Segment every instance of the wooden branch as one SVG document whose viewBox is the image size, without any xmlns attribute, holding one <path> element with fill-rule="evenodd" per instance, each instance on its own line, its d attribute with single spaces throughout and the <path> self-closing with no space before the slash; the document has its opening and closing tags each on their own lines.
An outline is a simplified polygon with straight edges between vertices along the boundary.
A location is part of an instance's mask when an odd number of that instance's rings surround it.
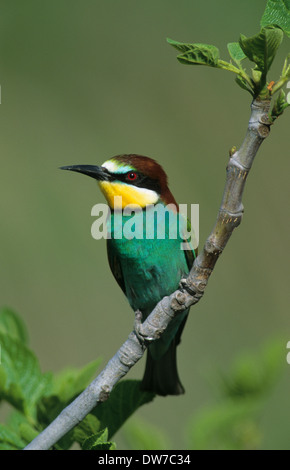
<svg viewBox="0 0 290 470">
<path fill-rule="evenodd" d="M 243 213 L 242 197 L 246 179 L 258 150 L 264 139 L 268 136 L 270 129 L 269 113 L 270 101 L 255 99 L 251 105 L 251 115 L 246 135 L 240 149 L 231 156 L 228 163 L 226 181 L 222 200 L 215 225 L 201 252 L 195 261 L 186 279 L 181 280 L 179 289 L 170 295 L 162 299 L 143 323 L 141 323 L 140 313 L 136 312 L 135 329 L 130 334 L 128 338 L 96 379 L 67 407 L 62 411 L 56 419 L 27 446 L 24 450 L 48 450 L 62 437 L 82 420 L 96 406 L 107 399 L 113 387 L 139 360 L 143 355 L 149 343 L 159 338 L 170 322 L 179 312 L 197 303 L 203 295 L 209 279 L 217 260 L 224 249 L 234 229 L 240 224 Z"/>
</svg>

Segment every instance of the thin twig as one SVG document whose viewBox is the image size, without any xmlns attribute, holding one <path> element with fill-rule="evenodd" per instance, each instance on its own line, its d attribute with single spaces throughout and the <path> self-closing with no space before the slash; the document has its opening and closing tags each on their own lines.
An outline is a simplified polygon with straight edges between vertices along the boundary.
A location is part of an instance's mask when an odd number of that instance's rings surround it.
<svg viewBox="0 0 290 470">
<path fill-rule="evenodd" d="M 135 329 L 96 379 L 68 406 L 60 413 L 58 417 L 24 449 L 29 450 L 48 450 L 62 437 L 81 421 L 85 418 L 88 413 L 100 403 L 107 399 L 113 387 L 142 357 L 149 342 L 158 339 L 169 323 L 179 312 L 197 303 L 203 295 L 204 291 L 217 260 L 224 249 L 234 229 L 240 224 L 243 213 L 242 197 L 246 179 L 258 150 L 264 139 L 269 135 L 270 125 L 268 115 L 271 101 L 255 99 L 251 106 L 251 115 L 246 135 L 240 149 L 231 156 L 228 163 L 226 181 L 222 200 L 215 225 L 201 252 L 195 261 L 186 279 L 181 279 L 180 288 L 169 296 L 162 299 L 143 323 L 141 323 L 139 313 L 136 314 Z"/>
</svg>

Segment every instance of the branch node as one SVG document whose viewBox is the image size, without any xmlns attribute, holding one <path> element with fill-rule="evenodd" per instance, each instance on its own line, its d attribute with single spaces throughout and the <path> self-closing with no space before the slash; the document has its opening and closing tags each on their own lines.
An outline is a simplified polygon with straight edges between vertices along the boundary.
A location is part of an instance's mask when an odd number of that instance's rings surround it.
<svg viewBox="0 0 290 470">
<path fill-rule="evenodd" d="M 260 137 L 264 139 L 269 135 L 270 131 L 270 127 L 268 125 L 262 124 L 258 127 L 258 133 L 259 137 Z"/>
<path fill-rule="evenodd" d="M 181 279 L 180 283 L 180 287 L 183 289 L 190 295 L 191 299 L 191 305 L 192 305 L 198 302 L 203 295 L 207 282 L 204 279 L 200 281 L 196 280 L 193 283 L 191 280 L 190 274 L 188 277 L 189 278 Z M 203 269 L 196 265 L 196 267 L 197 271 Z"/>
<path fill-rule="evenodd" d="M 270 127 L 270 126 L 272 123 L 270 120 L 269 115 L 267 113 L 263 113 L 265 114 L 262 114 L 259 120 L 260 123 L 266 125 Z"/>
<path fill-rule="evenodd" d="M 177 302 L 181 305 L 184 305 L 186 301 L 186 295 L 180 291 L 178 291 L 175 298 L 176 298 Z"/>
<path fill-rule="evenodd" d="M 216 244 L 212 239 L 208 238 L 205 243 L 204 248 L 207 253 L 217 257 L 222 253 L 223 249 Z"/>
<path fill-rule="evenodd" d="M 110 393 L 110 387 L 108 385 L 105 384 L 101 387 L 101 391 L 99 395 L 98 402 L 99 403 L 105 402 L 109 397 Z"/>
<path fill-rule="evenodd" d="M 179 312 L 184 310 L 188 307 L 185 306 L 186 297 L 183 293 L 179 291 L 171 301 L 171 307 L 175 312 Z"/>
</svg>

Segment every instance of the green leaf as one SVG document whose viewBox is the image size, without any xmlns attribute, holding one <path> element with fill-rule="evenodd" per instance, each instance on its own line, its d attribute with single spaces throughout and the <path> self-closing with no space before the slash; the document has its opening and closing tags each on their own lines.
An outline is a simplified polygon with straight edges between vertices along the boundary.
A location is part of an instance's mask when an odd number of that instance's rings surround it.
<svg viewBox="0 0 290 470">
<path fill-rule="evenodd" d="M 282 77 L 290 78 L 290 64 L 288 64 L 288 62 L 290 59 L 290 53 L 289 53 L 285 60 L 282 72 Z"/>
<path fill-rule="evenodd" d="M 100 431 L 94 435 L 91 436 L 84 441 L 82 445 L 82 449 L 85 450 L 113 450 L 117 449 L 115 443 L 111 442 L 108 441 L 108 430 L 106 427 L 104 430 Z"/>
<path fill-rule="evenodd" d="M 262 437 L 259 422 L 262 411 L 266 404 L 267 394 L 277 382 L 278 377 L 284 367 L 283 360 L 285 353 L 285 341 L 278 340 L 266 344 L 256 353 L 245 353 L 235 360 L 230 371 L 221 383 L 222 394 L 217 405 L 206 407 L 193 417 L 189 425 L 187 434 L 190 440 L 188 444 L 193 449 L 245 450 L 260 448 Z"/>
<path fill-rule="evenodd" d="M 229 398 L 238 399 L 248 397 L 261 397 L 268 393 L 276 382 L 281 370 L 283 362 L 283 345 L 281 341 L 274 341 L 269 344 L 264 345 L 259 352 L 255 354 L 251 353 L 246 353 L 237 358 L 233 364 L 230 373 L 222 378 L 222 384 L 224 395 Z"/>
<path fill-rule="evenodd" d="M 219 67 L 219 52 L 218 48 L 212 45 L 195 43 L 197 44 L 182 43 L 168 38 L 167 42 L 183 54 L 178 55 L 177 58 L 180 62 L 184 64 L 199 65 L 205 65 L 213 67 Z"/>
<path fill-rule="evenodd" d="M 126 380 L 117 384 L 106 401 L 100 404 L 91 412 L 97 417 L 101 424 L 101 429 L 107 427 L 109 434 L 109 439 L 113 436 L 123 424 L 140 406 L 153 400 L 155 395 L 153 393 L 140 390 L 140 381 L 130 380 Z"/>
<path fill-rule="evenodd" d="M 7 420 L 6 424 L 8 428 L 16 433 L 26 444 L 30 442 L 37 436 L 39 432 L 30 424 L 28 420 L 24 415 L 24 414 L 14 409 L 10 414 Z"/>
<path fill-rule="evenodd" d="M 274 120 L 278 118 L 290 104 L 289 102 L 288 104 L 286 97 L 286 93 L 282 90 L 281 89 L 274 103 L 271 113 L 271 118 Z"/>
<path fill-rule="evenodd" d="M 254 95 L 252 89 L 249 87 L 247 81 L 239 75 L 237 75 L 235 80 L 238 85 L 243 89 L 244 89 L 249 92 L 253 97 Z"/>
<path fill-rule="evenodd" d="M 290 0 L 268 0 L 265 11 L 262 17 L 261 22 L 261 27 L 269 25 L 278 25 L 290 38 Z"/>
<path fill-rule="evenodd" d="M 12 430 L 9 426 L 0 424 L 0 450 L 15 450 L 22 449 L 25 447 L 25 443 L 14 430 Z"/>
<path fill-rule="evenodd" d="M 142 419 L 134 417 L 127 422 L 122 430 L 122 434 L 123 434 L 131 449 L 136 450 L 160 450 L 169 449 L 168 440 L 166 435 L 162 431 L 151 424 L 146 422 Z"/>
<path fill-rule="evenodd" d="M 257 65 L 258 70 L 260 70 L 265 77 L 270 68 L 275 56 L 278 49 L 282 41 L 283 37 L 283 33 L 281 29 L 272 26 L 268 26 L 261 29 L 259 34 L 249 38 L 241 34 L 239 43 L 245 55 L 253 62 Z"/>
<path fill-rule="evenodd" d="M 26 344 L 28 337 L 26 328 L 20 317 L 9 308 L 2 308 L 0 311 L 0 332 L 11 337 L 16 339 Z"/>
<path fill-rule="evenodd" d="M 262 78 L 262 72 L 256 68 L 253 68 L 252 71 L 253 80 L 257 86 L 260 82 Z"/>
<path fill-rule="evenodd" d="M 92 379 L 92 378 L 96 376 L 96 371 L 102 359 L 96 359 L 84 367 L 79 369 L 68 369 L 61 372 L 52 378 L 52 383 L 50 393 L 43 397 L 38 403 L 38 420 L 42 427 L 45 427 L 58 416 L 61 411 L 78 395 L 86 388 Z M 86 435 L 84 438 L 89 436 Z"/>
<path fill-rule="evenodd" d="M 234 401 L 228 400 L 219 404 L 200 411 L 189 424 L 188 431 L 188 436 L 190 440 L 189 447 L 198 450 L 248 450 L 257 448 L 261 441 L 261 436 L 256 422 L 261 405 L 254 400 L 246 400 Z"/>
<path fill-rule="evenodd" d="M 101 359 L 99 358 L 88 364 L 84 367 L 80 369 L 76 368 L 67 369 L 61 372 L 53 377 L 53 387 L 51 395 L 57 396 L 61 402 L 65 403 L 67 402 L 84 390 L 91 380 L 96 376 L 96 372 L 101 363 Z"/>
<path fill-rule="evenodd" d="M 235 42 L 231 43 L 228 43 L 227 46 L 229 53 L 232 59 L 240 66 L 241 61 L 245 59 L 246 57 L 246 56 L 241 47 L 239 43 Z"/>
<path fill-rule="evenodd" d="M 74 438 L 80 445 L 89 437 L 98 433 L 100 429 L 100 423 L 98 419 L 93 415 L 92 414 L 88 414 L 82 422 L 74 428 L 74 432 L 73 434 Z"/>
<path fill-rule="evenodd" d="M 0 375 L 0 399 L 5 399 L 11 404 L 28 416 L 35 418 L 36 412 L 36 402 L 51 389 L 51 375 L 41 373 L 38 361 L 34 354 L 21 342 L 1 332 L 0 333 L 1 354 Z"/>
<path fill-rule="evenodd" d="M 26 443 L 27 444 L 31 442 L 34 438 L 36 438 L 39 433 L 36 429 L 27 422 L 24 422 L 19 425 L 19 432 L 20 436 Z"/>
</svg>

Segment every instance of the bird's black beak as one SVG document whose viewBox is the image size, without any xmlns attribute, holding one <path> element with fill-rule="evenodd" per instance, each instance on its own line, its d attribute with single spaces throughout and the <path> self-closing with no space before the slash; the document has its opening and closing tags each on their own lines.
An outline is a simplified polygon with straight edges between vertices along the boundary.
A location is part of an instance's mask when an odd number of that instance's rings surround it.
<svg viewBox="0 0 290 470">
<path fill-rule="evenodd" d="M 88 165 L 74 165 L 70 166 L 66 166 L 60 167 L 60 169 L 78 172 L 89 176 L 99 181 L 108 181 L 111 179 L 110 174 L 107 170 L 106 168 L 100 166 Z"/>
</svg>

